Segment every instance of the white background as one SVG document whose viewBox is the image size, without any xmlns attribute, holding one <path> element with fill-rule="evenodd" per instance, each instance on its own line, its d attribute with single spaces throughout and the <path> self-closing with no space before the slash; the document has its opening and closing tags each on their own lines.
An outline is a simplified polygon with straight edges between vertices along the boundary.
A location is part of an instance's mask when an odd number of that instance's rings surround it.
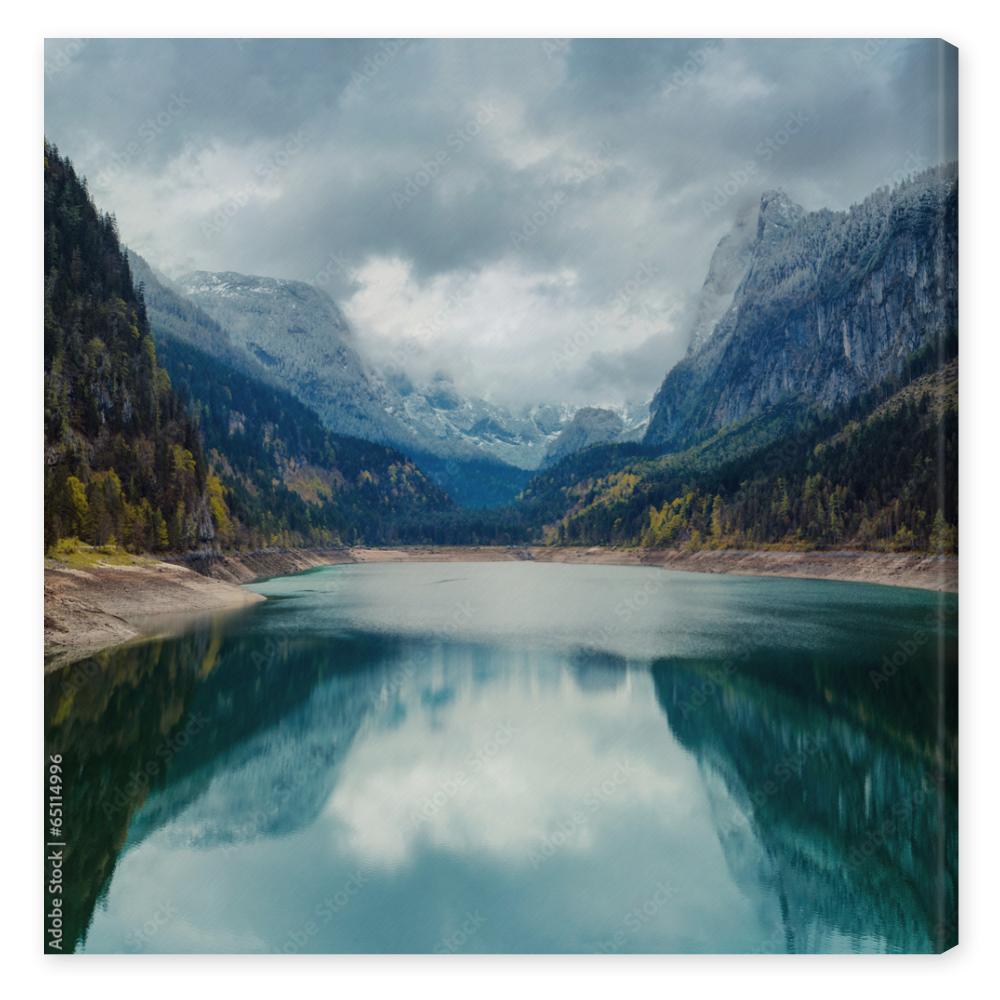
<svg viewBox="0 0 1000 1000">
<path fill-rule="evenodd" d="M 285 1 L 256 14 L 247 4 L 176 0 L 158 6 L 127 2 L 21 2 L 5 5 L 3 41 L 3 177 L 0 191 L 2 266 L 0 365 L 2 414 L 0 539 L 5 560 L 3 621 L 11 638 L 1 665 L 5 784 L 0 869 L 4 993 L 12 997 L 196 997 L 221 992 L 232 998 L 271 996 L 280 991 L 318 997 L 399 994 L 474 997 L 550 994 L 603 997 L 621 989 L 633 994 L 812 998 L 885 995 L 902 1000 L 979 995 L 997 974 L 998 812 L 996 802 L 1000 698 L 998 694 L 996 539 L 1000 529 L 996 434 L 1000 396 L 995 305 L 1000 298 L 997 212 L 1000 48 L 995 11 L 983 2 L 731 2 L 682 4 L 618 1 L 600 4 L 514 0 L 474 5 L 467 0 L 346 4 Z M 42 843 L 38 833 L 42 802 L 42 557 L 42 225 L 42 54 L 44 36 L 512 36 L 940 36 L 960 46 L 961 130 L 961 594 L 961 945 L 943 957 L 599 957 L 579 958 L 118 957 L 42 958 Z"/>
</svg>

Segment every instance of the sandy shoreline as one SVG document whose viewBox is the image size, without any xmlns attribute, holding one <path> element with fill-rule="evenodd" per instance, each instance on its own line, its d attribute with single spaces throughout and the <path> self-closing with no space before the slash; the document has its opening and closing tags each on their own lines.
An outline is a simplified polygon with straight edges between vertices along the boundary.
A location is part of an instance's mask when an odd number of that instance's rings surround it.
<svg viewBox="0 0 1000 1000">
<path fill-rule="evenodd" d="M 347 563 L 499 561 L 523 561 L 647 566 L 689 572 L 838 580 L 958 592 L 958 557 L 860 552 L 800 552 L 721 550 L 691 552 L 593 547 L 447 547 L 417 546 L 391 549 L 351 548 L 320 550 L 265 550 L 247 553 L 194 554 L 172 562 L 143 559 L 132 565 L 102 565 L 72 568 L 48 559 L 45 570 L 45 655 L 50 666 L 66 663 L 95 651 L 153 633 L 165 623 L 177 617 L 237 609 L 264 599 L 240 585 L 273 576 L 285 575 L 320 566 Z"/>
<path fill-rule="evenodd" d="M 158 622 L 166 623 L 172 616 L 211 613 L 244 607 L 262 600 L 261 596 L 233 584 L 209 578 L 182 566 L 150 559 L 135 565 L 97 565 L 74 569 L 48 560 L 45 567 L 44 640 L 47 666 L 57 666 L 104 648 L 158 632 Z"/>
</svg>

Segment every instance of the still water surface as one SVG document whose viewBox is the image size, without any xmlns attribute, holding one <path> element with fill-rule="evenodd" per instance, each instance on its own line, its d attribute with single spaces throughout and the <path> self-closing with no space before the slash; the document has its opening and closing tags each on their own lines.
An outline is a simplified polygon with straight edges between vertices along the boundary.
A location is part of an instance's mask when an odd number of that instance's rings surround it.
<svg viewBox="0 0 1000 1000">
<path fill-rule="evenodd" d="M 172 638 L 114 650 L 46 676 L 47 752 L 63 754 L 66 786 L 66 935 L 75 950 L 93 952 L 719 952 L 934 951 L 954 943 L 957 906 L 956 733 L 956 597 L 842 583 L 706 576 L 634 567 L 450 563 L 331 567 L 255 585 L 270 600 L 238 614 L 201 623 Z"/>
</svg>

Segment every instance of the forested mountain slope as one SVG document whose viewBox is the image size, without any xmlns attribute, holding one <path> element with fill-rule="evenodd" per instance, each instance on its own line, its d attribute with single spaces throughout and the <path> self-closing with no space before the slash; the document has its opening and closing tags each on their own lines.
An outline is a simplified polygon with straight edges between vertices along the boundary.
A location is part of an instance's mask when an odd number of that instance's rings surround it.
<svg viewBox="0 0 1000 1000">
<path fill-rule="evenodd" d="M 336 303 L 326 294 L 308 283 L 227 272 L 195 271 L 178 279 L 179 292 L 213 318 L 227 333 L 232 345 L 266 369 L 275 383 L 292 392 L 318 414 L 327 427 L 339 433 L 381 441 L 392 441 L 409 446 L 417 443 L 390 411 L 390 394 L 360 358 L 351 329 Z"/>
<path fill-rule="evenodd" d="M 550 465 L 569 455 L 594 445 L 621 440 L 626 432 L 625 424 L 620 414 L 610 409 L 595 407 L 583 407 L 575 413 L 572 420 L 563 429 L 558 438 L 549 445 L 543 465 Z"/>
<path fill-rule="evenodd" d="M 163 364 L 197 416 L 211 462 L 220 471 L 233 517 L 226 539 L 244 546 L 364 541 L 375 543 L 397 540 L 397 519 L 448 510 L 452 505 L 447 496 L 410 459 L 390 447 L 330 432 L 313 410 L 276 383 L 271 372 L 235 346 L 229 332 L 194 303 L 173 289 L 139 255 L 132 253 L 135 271 L 141 277 L 151 323 Z"/>
<path fill-rule="evenodd" d="M 652 546 L 813 548 L 842 546 L 891 551 L 954 551 L 957 546 L 958 366 L 954 339 L 947 358 L 920 356 L 911 361 L 912 379 L 898 378 L 832 411 L 804 412 L 790 405 L 737 425 L 684 452 L 605 467 L 569 486 L 556 486 L 568 509 L 563 516 L 548 522 L 547 540 L 572 544 L 618 544 Z M 540 510 L 551 510 L 557 498 L 540 490 L 537 481 L 529 487 Z"/>
<path fill-rule="evenodd" d="M 337 542 L 374 544 L 399 541 L 398 519 L 445 512 L 453 506 L 447 495 L 405 456 L 390 447 L 328 432 L 312 410 L 288 393 L 229 367 L 179 339 L 163 338 L 160 349 L 164 365 L 196 415 L 210 461 L 221 477 L 232 517 L 231 527 L 222 534 L 222 543 L 253 547 L 279 542 L 288 545 Z"/>
<path fill-rule="evenodd" d="M 316 412 L 328 430 L 399 448 L 460 504 L 478 507 L 510 501 L 530 476 L 521 466 L 537 467 L 547 442 L 555 437 L 570 414 L 553 407 L 537 407 L 518 416 L 488 402 L 461 396 L 443 372 L 421 387 L 401 371 L 379 372 L 361 360 L 355 337 L 336 303 L 325 293 L 305 283 L 226 272 L 192 272 L 174 284 L 160 277 L 140 256 L 132 254 L 135 269 L 148 285 L 147 304 L 157 330 L 185 341 L 253 377 L 287 390 Z"/>
<path fill-rule="evenodd" d="M 189 547 L 214 540 L 217 516 L 226 515 L 218 483 L 210 474 L 195 422 L 173 389 L 168 376 L 159 364 L 142 297 L 136 292 L 113 217 L 98 212 L 69 161 L 47 142 L 44 151 L 45 548 L 64 537 L 75 536 L 99 545 L 115 542 L 140 550 Z"/>
<path fill-rule="evenodd" d="M 639 450 L 599 445 L 564 459 L 527 484 L 519 504 L 525 523 L 552 543 L 660 546 L 804 548 L 842 546 L 888 550 L 954 551 L 957 545 L 957 171 L 951 166 L 925 171 L 891 189 L 883 188 L 846 212 L 806 212 L 778 192 L 765 193 L 756 211 L 741 219 L 718 246 L 698 301 L 689 355 L 668 374 L 653 403 L 649 429 Z"/>
<path fill-rule="evenodd" d="M 45 210 L 46 548 L 69 536 L 97 545 L 115 544 L 134 551 L 181 550 L 193 548 L 397 540 L 397 520 L 452 508 L 449 498 L 403 455 L 388 447 L 328 432 L 314 412 L 241 361 L 225 329 L 162 284 L 148 267 L 138 267 L 154 306 L 152 323 L 111 217 L 99 214 L 69 161 L 45 145 Z"/>
</svg>

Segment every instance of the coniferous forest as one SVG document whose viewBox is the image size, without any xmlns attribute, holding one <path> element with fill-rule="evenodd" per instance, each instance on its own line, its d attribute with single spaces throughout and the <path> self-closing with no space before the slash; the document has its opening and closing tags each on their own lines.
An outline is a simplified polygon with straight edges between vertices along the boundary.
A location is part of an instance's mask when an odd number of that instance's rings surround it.
<svg viewBox="0 0 1000 1000">
<path fill-rule="evenodd" d="M 195 420 L 176 393 L 159 361 L 142 298 L 135 289 L 113 216 L 98 212 L 71 164 L 46 143 L 44 196 L 45 538 L 46 548 L 67 537 L 78 537 L 96 545 L 118 544 L 137 550 L 183 549 L 214 539 L 217 520 L 226 518 L 225 503 L 207 465 Z"/>
<path fill-rule="evenodd" d="M 959 943 L 959 308 L 958 51 L 942 38 L 47 38 L 44 49 L 44 774 L 29 779 L 43 798 L 43 941 L 46 954 L 496 955 L 942 954 Z"/>
<path fill-rule="evenodd" d="M 899 378 L 828 415 L 792 407 L 719 434 L 693 449 L 663 458 L 645 458 L 579 479 L 576 473 L 557 469 L 538 492 L 538 502 L 554 510 L 570 499 L 573 505 L 549 528 L 549 538 L 562 544 L 611 544 L 691 548 L 854 548 L 887 551 L 957 551 L 958 374 L 957 343 L 952 337 L 936 352 L 914 360 L 909 372 L 923 372 L 901 386 Z M 559 483 L 560 474 L 573 485 Z"/>
<path fill-rule="evenodd" d="M 388 446 L 332 433 L 309 406 L 259 372 L 233 362 L 225 331 L 196 307 L 157 282 L 151 290 L 163 322 L 152 330 L 141 284 L 135 281 L 113 217 L 98 211 L 70 161 L 45 144 L 45 543 L 47 552 L 81 542 L 139 552 L 367 543 L 623 545 L 656 548 L 854 548 L 887 551 L 957 551 L 957 335 L 935 335 L 892 376 L 841 405 L 822 410 L 794 397 L 668 454 L 648 442 L 601 444 L 571 454 L 529 479 L 514 504 L 472 510 L 455 504 L 411 458 Z M 205 344 L 190 341 L 193 328 Z"/>
<path fill-rule="evenodd" d="M 409 459 L 389 447 L 329 433 L 311 410 L 285 392 L 245 374 L 176 339 L 154 340 L 141 289 L 136 287 L 112 216 L 100 214 L 69 161 L 45 144 L 45 550 L 77 541 L 139 552 L 183 551 L 187 549 L 398 541 L 397 521 L 404 515 L 451 509 L 451 501 Z"/>
</svg>

